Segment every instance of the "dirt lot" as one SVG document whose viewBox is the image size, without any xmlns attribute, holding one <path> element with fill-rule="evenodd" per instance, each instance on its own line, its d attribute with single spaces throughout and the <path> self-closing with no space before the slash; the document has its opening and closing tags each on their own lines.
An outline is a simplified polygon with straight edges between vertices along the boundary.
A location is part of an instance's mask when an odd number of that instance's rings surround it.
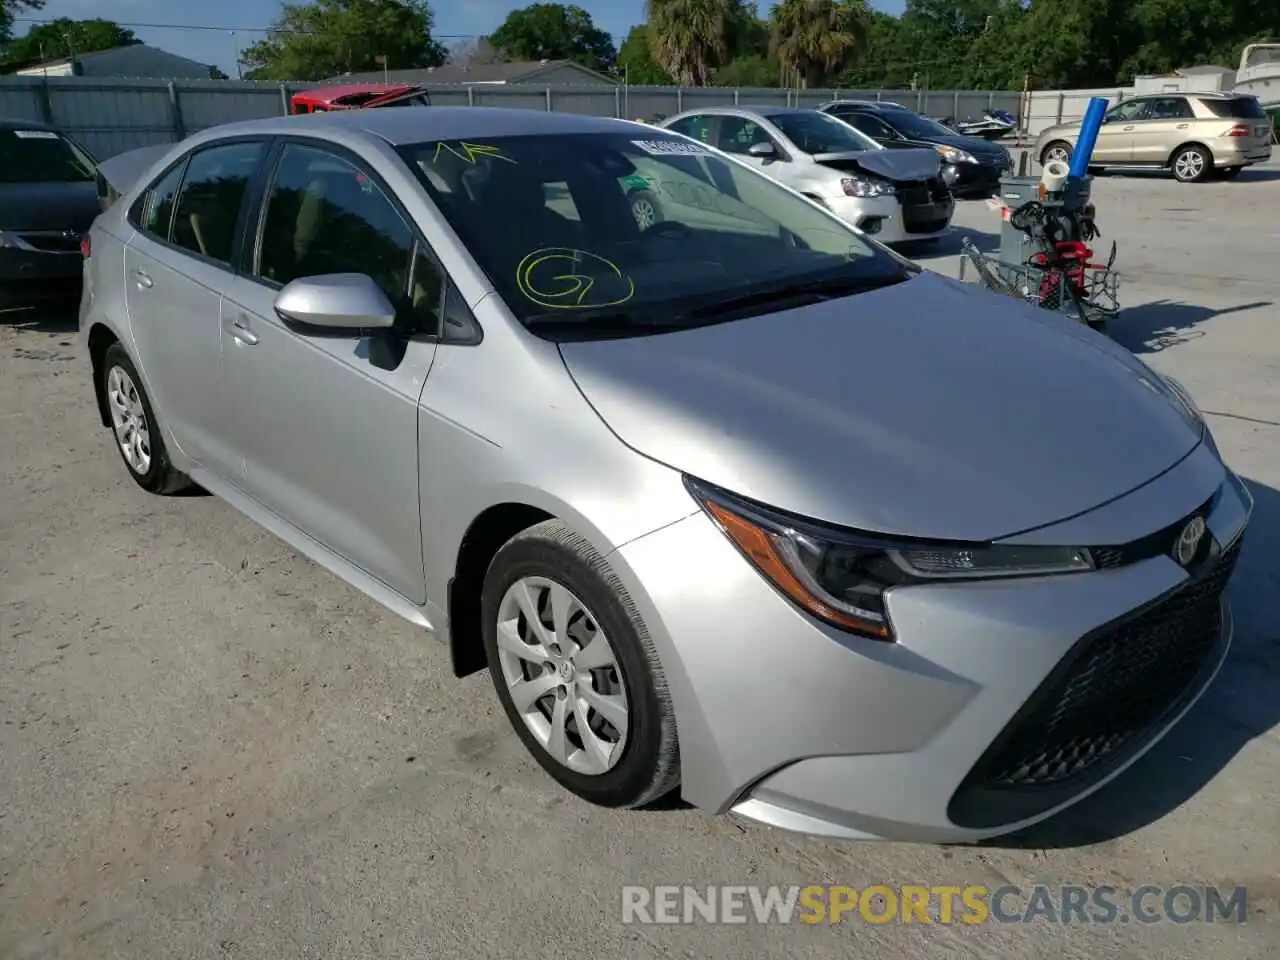
<svg viewBox="0 0 1280 960">
<path fill-rule="evenodd" d="M 112 958 L 603 957 L 1052 957 L 1056 958 L 1280 956 L 1280 738 L 1280 668 L 1275 598 L 1280 597 L 1280 274 L 1280 166 L 1230 182 L 1187 187 L 1155 178 L 1105 178 L 1096 189 L 1105 239 L 1119 241 L 1128 310 L 1115 335 L 1195 391 L 1230 462 L 1251 482 L 1258 505 L 1233 592 L 1240 622 L 1235 649 L 1216 686 L 1165 742 L 1115 785 L 1031 835 L 973 848 L 826 843 L 680 808 L 625 814 L 592 809 L 561 792 L 522 754 L 483 675 L 453 681 L 445 651 L 208 496 L 153 499 L 131 484 L 93 410 L 85 357 L 70 320 L 10 315 L 0 327 L 0 445 L 4 482 L 0 528 L 0 957 Z M 898 926 L 622 926 L 619 915 L 623 884 L 806 884 L 953 884 L 1247 885 L 1246 924 Z M 999 222 L 981 203 L 966 203 L 956 224 L 987 243 Z M 954 275 L 958 241 L 921 258 Z"/>
</svg>

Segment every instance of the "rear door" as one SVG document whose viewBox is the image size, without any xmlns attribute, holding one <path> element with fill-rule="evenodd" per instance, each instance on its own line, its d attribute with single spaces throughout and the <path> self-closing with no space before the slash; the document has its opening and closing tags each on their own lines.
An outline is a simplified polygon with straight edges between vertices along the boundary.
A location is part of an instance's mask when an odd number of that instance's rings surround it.
<svg viewBox="0 0 1280 960">
<path fill-rule="evenodd" d="M 238 237 L 247 187 L 265 153 L 264 140 L 241 140 L 199 148 L 160 176 L 130 216 L 138 230 L 124 253 L 126 300 L 138 363 L 160 420 L 168 427 L 181 452 L 220 475 L 233 471 L 237 457 L 228 444 L 226 415 L 220 384 L 220 314 L 222 293 L 234 279 L 231 264 Z"/>
<path fill-rule="evenodd" d="M 1162 166 L 1169 162 L 1175 149 L 1193 136 L 1192 127 L 1195 121 L 1195 114 L 1185 96 L 1166 96 L 1149 99 L 1145 112 L 1134 122 L 1132 161 L 1136 164 Z"/>
</svg>

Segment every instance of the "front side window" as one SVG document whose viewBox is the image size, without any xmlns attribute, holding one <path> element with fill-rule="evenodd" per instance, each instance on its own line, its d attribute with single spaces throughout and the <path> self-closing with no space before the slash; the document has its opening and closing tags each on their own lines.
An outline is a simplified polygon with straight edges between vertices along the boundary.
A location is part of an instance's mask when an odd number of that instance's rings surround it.
<svg viewBox="0 0 1280 960">
<path fill-rule="evenodd" d="M 408 223 L 372 178 L 348 160 L 329 151 L 291 143 L 283 149 L 267 196 L 256 275 L 280 287 L 298 278 L 340 273 L 360 273 L 374 278 L 393 305 L 404 310 L 407 298 L 415 307 L 438 309 L 440 283 L 425 260 L 414 263 L 415 237 Z M 415 283 L 410 294 L 411 273 Z"/>
<path fill-rule="evenodd" d="M 1106 119 L 1110 122 L 1130 122 L 1139 119 L 1146 110 L 1148 101 L 1142 100 L 1132 100 L 1118 105 L 1110 110 L 1106 115 Z"/>
<path fill-rule="evenodd" d="M 241 207 L 248 185 L 260 162 L 264 145 L 260 142 L 237 142 L 197 150 L 189 160 L 173 218 L 172 241 L 175 245 L 221 264 L 230 264 L 235 243 L 235 233 Z"/>
<path fill-rule="evenodd" d="M 69 182 L 90 182 L 96 180 L 96 165 L 84 151 L 55 131 L 42 129 L 0 128 L 0 183 L 21 184 Z"/>
<path fill-rule="evenodd" d="M 725 116 L 721 120 L 717 146 L 726 153 L 747 154 L 751 146 L 763 143 L 774 143 L 768 132 L 758 124 L 746 118 L 734 116 Z"/>
<path fill-rule="evenodd" d="M 710 143 L 710 119 L 702 115 L 694 115 L 682 119 L 671 124 L 668 129 L 701 141 L 705 143 Z"/>
<path fill-rule="evenodd" d="M 810 155 L 819 154 L 883 149 L 879 144 L 841 120 L 817 111 L 774 114 L 769 118 L 797 148 Z"/>
<path fill-rule="evenodd" d="M 754 169 L 663 130 L 528 136 L 423 143 L 399 148 L 406 162 L 518 319 L 531 325 L 552 322 L 695 326 L 702 309 L 739 297 L 832 279 L 870 286 L 903 278 L 904 262 Z M 642 180 L 657 198 L 658 217 L 637 219 L 632 208 L 636 180 Z"/>
</svg>

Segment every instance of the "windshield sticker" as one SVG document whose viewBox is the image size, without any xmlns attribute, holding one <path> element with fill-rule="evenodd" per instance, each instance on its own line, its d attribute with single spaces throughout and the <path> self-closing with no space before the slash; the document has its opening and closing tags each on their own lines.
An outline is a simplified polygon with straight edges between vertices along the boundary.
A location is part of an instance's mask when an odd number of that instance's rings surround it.
<svg viewBox="0 0 1280 960">
<path fill-rule="evenodd" d="M 442 151 L 446 151 L 463 162 L 470 165 L 476 165 L 481 158 L 488 158 L 514 164 L 518 162 L 504 154 L 500 148 L 490 145 L 469 143 L 460 141 L 452 144 L 441 141 L 437 145 L 432 158 L 432 163 L 439 162 Z"/>
<path fill-rule="evenodd" d="M 56 132 L 43 130 L 13 130 L 14 134 L 20 139 L 58 140 L 59 136 Z"/>
<path fill-rule="evenodd" d="M 633 144 L 650 155 L 657 156 L 700 156 L 708 154 L 707 149 L 700 144 L 676 140 L 633 140 Z"/>
<path fill-rule="evenodd" d="M 635 294 L 635 283 L 613 262 L 597 254 L 570 248 L 543 248 L 530 253 L 518 265 L 516 278 L 518 289 L 529 300 L 548 309 L 595 309 L 620 305 L 630 300 Z"/>
</svg>

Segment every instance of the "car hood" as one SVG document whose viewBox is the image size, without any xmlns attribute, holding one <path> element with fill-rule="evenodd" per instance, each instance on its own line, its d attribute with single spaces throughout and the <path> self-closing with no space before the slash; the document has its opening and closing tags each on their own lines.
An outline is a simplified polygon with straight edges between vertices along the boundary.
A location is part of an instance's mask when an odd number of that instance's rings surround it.
<svg viewBox="0 0 1280 960">
<path fill-rule="evenodd" d="M 934 150 L 874 150 L 816 154 L 812 157 L 816 163 L 840 170 L 861 170 L 894 181 L 916 181 L 938 176 L 940 172 L 940 157 Z"/>
<path fill-rule="evenodd" d="M 900 284 L 851 297 L 702 328 L 635 338 L 561 343 L 562 358 L 585 397 L 621 441 L 646 456 L 755 501 L 831 524 L 896 535 L 965 540 L 998 539 L 1074 516 L 1142 485 L 1180 461 L 1200 443 L 1200 435 L 1151 383 L 1148 370 L 1120 347 L 1073 321 L 927 272 Z"/>
<path fill-rule="evenodd" d="M 86 231 L 100 212 L 95 181 L 82 182 L 26 183 L 0 184 L 0 229 L 13 230 L 71 230 L 81 234 Z"/>
</svg>

